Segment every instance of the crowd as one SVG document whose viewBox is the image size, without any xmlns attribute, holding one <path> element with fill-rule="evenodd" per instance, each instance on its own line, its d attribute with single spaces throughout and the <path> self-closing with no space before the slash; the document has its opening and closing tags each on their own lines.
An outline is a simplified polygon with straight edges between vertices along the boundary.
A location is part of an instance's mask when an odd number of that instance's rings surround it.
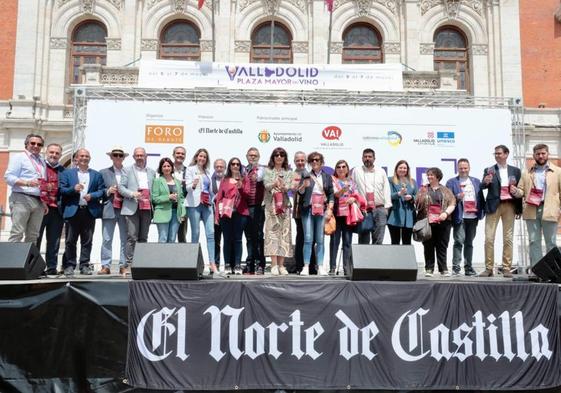
<svg viewBox="0 0 561 393">
<path fill-rule="evenodd" d="M 502 276 L 511 277 L 514 219 L 522 214 L 527 226 L 531 264 L 543 257 L 542 234 L 548 251 L 555 246 L 561 202 L 561 169 L 551 162 L 547 145 L 539 144 L 533 147 L 533 163 L 524 171 L 507 164 L 509 149 L 502 144 L 494 148 L 495 163 L 484 170 L 482 181 L 470 175 L 470 162 L 464 158 L 458 160 L 456 176 L 443 183 L 443 172 L 434 166 L 426 171 L 427 184 L 418 187 L 406 160 L 398 161 L 390 178 L 382 168 L 375 165 L 375 152 L 367 147 L 362 154 L 362 165 L 351 169 L 345 160 L 336 161 L 333 176 L 325 171 L 323 154 L 295 152 L 292 168 L 287 153 L 282 147 L 274 149 L 265 166 L 260 163 L 260 152 L 252 147 L 247 152 L 245 165 L 240 158 L 216 159 L 211 172 L 211 160 L 207 149 L 198 149 L 187 167 L 185 147 L 178 146 L 173 149 L 172 158 L 162 157 L 156 171 L 146 166 L 146 150 L 139 146 L 132 151 L 133 165 L 125 168 L 122 164 L 128 153 L 118 145 L 107 152 L 112 164 L 98 172 L 90 168 L 90 152 L 82 148 L 74 153 L 72 168 L 64 169 L 59 162 L 63 148 L 55 143 L 47 145 L 44 159 L 41 154 L 44 144 L 42 136 L 31 134 L 26 137 L 24 152 L 11 156 L 5 179 L 12 188 L 10 199 L 12 225 L 9 240 L 39 243 L 46 232 L 46 275 L 56 275 L 61 236 L 66 236 L 62 264 L 64 276 L 73 276 L 77 267 L 83 276 L 94 273 L 90 261 L 96 219 L 102 219 L 101 269 L 96 274 L 111 274 L 113 236 L 117 226 L 120 239 L 119 273 L 126 276 L 132 263 L 136 242 L 147 242 L 151 222 L 156 223 L 159 242 L 186 242 L 187 227 L 190 226 L 190 242 L 199 243 L 201 221 L 204 229 L 211 273 L 218 275 L 221 252 L 232 274 L 264 274 L 267 256 L 271 261 L 270 270 L 273 275 L 288 275 L 285 258 L 294 256 L 296 273 L 302 275 L 335 273 L 341 241 L 343 271 L 347 274 L 351 258 L 352 235 L 357 232 L 359 244 L 382 244 L 387 225 L 393 245 L 410 244 L 415 231 L 424 248 L 425 276 L 434 276 L 435 265 L 442 276 L 461 275 L 473 276 L 477 274 L 472 266 L 473 244 L 479 221 L 485 217 L 485 270 L 478 275 L 487 277 L 495 275 L 494 247 L 496 231 L 500 219 L 503 231 Z M 451 231 L 453 235 L 452 273 L 447 267 L 447 252 Z M 329 270 L 323 268 L 326 252 L 325 233 L 331 235 L 328 250 Z M 242 269 L 242 234 L 247 240 L 247 260 Z M 292 245 L 292 218 L 296 225 L 296 245 Z M 77 244 L 79 239 L 81 248 L 78 261 Z"/>
</svg>

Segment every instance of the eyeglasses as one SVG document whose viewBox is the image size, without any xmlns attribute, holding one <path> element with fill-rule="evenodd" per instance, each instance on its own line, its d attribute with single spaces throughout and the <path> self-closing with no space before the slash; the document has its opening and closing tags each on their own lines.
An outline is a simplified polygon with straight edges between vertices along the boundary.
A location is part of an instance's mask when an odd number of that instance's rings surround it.
<svg viewBox="0 0 561 393">
<path fill-rule="evenodd" d="M 286 154 L 282 153 L 278 152 L 280 153 L 276 153 L 275 152 L 274 157 L 286 157 Z"/>
<path fill-rule="evenodd" d="M 40 142 L 29 142 L 28 141 L 29 145 L 33 146 L 42 147 L 44 146 L 44 144 Z"/>
<path fill-rule="evenodd" d="M 317 158 L 313 158 L 309 161 L 314 162 L 320 162 L 321 160 L 322 159 L 315 157 Z"/>
<path fill-rule="evenodd" d="M 348 167 L 345 165 L 340 165 L 335 167 L 337 168 L 335 169 L 345 169 Z"/>
<path fill-rule="evenodd" d="M 240 167 L 242 165 L 239 163 L 233 162 L 235 163 L 231 163 L 231 167 L 232 166 Z"/>
<path fill-rule="evenodd" d="M 119 158 L 123 158 L 124 156 L 124 154 L 120 153 L 112 153 L 112 157 Z"/>
</svg>

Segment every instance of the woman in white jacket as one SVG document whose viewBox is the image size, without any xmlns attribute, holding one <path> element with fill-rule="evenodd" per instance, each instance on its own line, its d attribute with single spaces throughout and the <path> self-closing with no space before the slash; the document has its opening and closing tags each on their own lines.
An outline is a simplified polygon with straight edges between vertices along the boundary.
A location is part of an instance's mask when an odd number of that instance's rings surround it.
<svg viewBox="0 0 561 393">
<path fill-rule="evenodd" d="M 212 203 L 213 197 L 211 183 L 211 175 L 209 170 L 210 162 L 208 151 L 203 148 L 197 150 L 190 164 L 185 173 L 185 185 L 187 192 L 185 201 L 187 209 L 187 213 L 191 228 L 191 243 L 198 243 L 200 234 L 200 220 L 204 225 L 211 273 L 217 273 L 217 268 L 215 260 L 214 219 L 213 214 Z"/>
</svg>

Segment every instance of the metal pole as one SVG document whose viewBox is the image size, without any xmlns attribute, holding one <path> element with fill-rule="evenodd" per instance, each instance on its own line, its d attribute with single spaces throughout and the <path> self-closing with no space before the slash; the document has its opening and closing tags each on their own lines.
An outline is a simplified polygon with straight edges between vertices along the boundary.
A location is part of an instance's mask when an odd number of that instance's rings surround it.
<svg viewBox="0 0 561 393">
<path fill-rule="evenodd" d="M 269 62 L 272 63 L 273 63 L 273 54 L 274 38 L 274 34 L 275 18 L 274 7 L 271 16 L 271 22 L 270 45 L 270 51 Z"/>
<path fill-rule="evenodd" d="M 212 18 L 211 22 L 212 24 L 212 46 L 213 44 L 212 53 L 212 61 L 215 62 L 215 56 L 216 50 L 215 45 L 216 47 L 215 32 L 215 7 L 214 0 L 212 0 L 211 4 L 212 10 L 211 14 Z"/>
<path fill-rule="evenodd" d="M 333 11 L 329 12 L 329 29 L 328 34 L 327 53 L 327 64 L 330 64 L 330 50 L 332 35 L 332 17 Z"/>
</svg>

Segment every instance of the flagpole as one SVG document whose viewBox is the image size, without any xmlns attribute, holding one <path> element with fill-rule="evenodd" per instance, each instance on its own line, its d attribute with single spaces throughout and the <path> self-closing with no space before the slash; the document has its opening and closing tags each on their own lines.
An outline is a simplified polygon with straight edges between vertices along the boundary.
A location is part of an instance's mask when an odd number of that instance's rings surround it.
<svg viewBox="0 0 561 393">
<path fill-rule="evenodd" d="M 212 52 L 212 61 L 215 62 L 215 54 L 216 50 L 215 45 L 216 47 L 215 32 L 215 7 L 214 0 L 212 0 L 211 5 L 212 11 L 211 15 L 212 17 L 211 21 L 212 25 L 212 45 L 213 43 Z"/>
<path fill-rule="evenodd" d="M 328 35 L 327 54 L 327 64 L 330 64 L 330 48 L 332 37 L 332 17 L 333 11 L 329 12 L 329 28 Z"/>
</svg>

